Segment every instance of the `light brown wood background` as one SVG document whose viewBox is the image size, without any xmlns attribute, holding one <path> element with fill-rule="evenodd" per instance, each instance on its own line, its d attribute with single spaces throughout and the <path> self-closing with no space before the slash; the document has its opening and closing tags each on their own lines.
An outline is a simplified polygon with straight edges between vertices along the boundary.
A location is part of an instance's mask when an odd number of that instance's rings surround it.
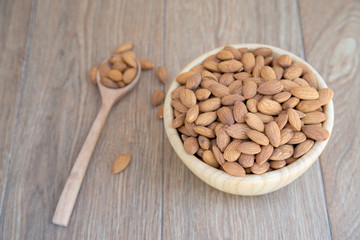
<svg viewBox="0 0 360 240">
<path fill-rule="evenodd" d="M 332 239 L 360 239 L 360 132 L 358 111 L 360 99 L 360 2 L 356 0 L 314 1 L 309 0 L 255 1 L 248 0 L 236 1 L 194 1 L 168 0 L 96 1 L 2 0 L 0 7 L 0 239 Z M 68 227 L 64 228 L 51 224 L 52 215 L 67 177 L 100 105 L 100 98 L 97 88 L 88 81 L 88 69 L 112 52 L 118 44 L 130 40 L 134 41 L 138 55 L 152 60 L 158 65 L 166 65 L 171 79 L 191 60 L 205 51 L 230 43 L 265 43 L 289 50 L 309 61 L 335 91 L 335 127 L 329 144 L 317 163 L 298 180 L 281 190 L 264 196 L 254 197 L 239 197 L 220 192 L 210 187 L 194 176 L 177 157 L 166 138 L 161 121 L 156 118 L 156 111 L 149 102 L 152 91 L 162 87 L 156 79 L 154 71 L 143 72 L 139 86 L 115 106 L 107 121 L 93 155 Z M 133 160 L 125 172 L 115 176 L 111 174 L 111 161 L 120 153 L 130 153 Z"/>
</svg>

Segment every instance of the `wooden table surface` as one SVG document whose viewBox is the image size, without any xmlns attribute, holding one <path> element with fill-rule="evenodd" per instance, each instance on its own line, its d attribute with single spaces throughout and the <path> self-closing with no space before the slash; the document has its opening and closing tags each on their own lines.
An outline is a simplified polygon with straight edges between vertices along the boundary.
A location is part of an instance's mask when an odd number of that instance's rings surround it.
<svg viewBox="0 0 360 240">
<path fill-rule="evenodd" d="M 249 0 L 231 1 L 200 0 L 196 1 L 166 0 L 97 1 L 2 0 L 0 4 L 0 222 L 0 239 L 332 239 L 360 239 L 360 125 L 359 103 L 360 98 L 360 0 L 313 1 L 309 0 L 256 1 Z M 88 70 L 112 52 L 120 42 L 134 41 L 137 54 L 165 66 L 172 78 L 191 60 L 206 51 L 230 43 L 265 43 L 291 51 L 305 59 L 315 67 L 335 92 L 335 125 L 330 142 L 318 161 L 300 178 L 283 189 L 267 195 L 255 197 L 241 197 L 223 193 L 205 184 L 189 171 L 175 154 L 168 141 L 161 122 L 149 101 L 154 90 L 163 86 L 156 79 L 154 70 L 143 72 L 140 84 L 115 107 L 109 117 L 93 154 L 68 228 L 52 225 L 51 219 L 66 179 L 101 104 L 97 88 L 89 81 Z M 111 162 L 121 153 L 130 153 L 133 160 L 124 173 L 111 175 Z"/>
</svg>

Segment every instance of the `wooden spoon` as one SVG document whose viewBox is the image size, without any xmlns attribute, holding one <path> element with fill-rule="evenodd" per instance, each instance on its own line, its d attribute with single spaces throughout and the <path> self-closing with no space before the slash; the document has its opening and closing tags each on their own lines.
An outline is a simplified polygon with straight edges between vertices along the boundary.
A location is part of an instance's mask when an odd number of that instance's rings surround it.
<svg viewBox="0 0 360 240">
<path fill-rule="evenodd" d="M 67 180 L 58 202 L 52 221 L 55 224 L 66 227 L 70 219 L 73 208 L 83 179 L 90 159 L 104 124 L 110 111 L 116 102 L 117 102 L 125 95 L 133 89 L 139 80 L 141 72 L 141 67 L 139 61 L 137 61 L 137 73 L 135 79 L 128 85 L 122 88 L 114 89 L 104 86 L 101 82 L 99 72 L 97 75 L 97 83 L 102 99 L 102 105 L 83 145 Z M 102 61 L 106 62 L 107 60 Z"/>
</svg>

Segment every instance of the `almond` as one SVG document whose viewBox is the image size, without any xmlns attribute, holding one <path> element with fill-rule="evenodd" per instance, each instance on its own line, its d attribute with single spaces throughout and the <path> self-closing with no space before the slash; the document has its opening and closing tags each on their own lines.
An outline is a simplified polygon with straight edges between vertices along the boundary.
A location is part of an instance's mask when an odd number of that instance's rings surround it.
<svg viewBox="0 0 360 240">
<path fill-rule="evenodd" d="M 205 89 L 201 88 L 203 89 L 198 89 L 195 91 L 195 95 L 198 101 L 202 101 L 208 99 L 211 94 L 211 91 L 207 89 Z"/>
<path fill-rule="evenodd" d="M 289 165 L 296 161 L 297 160 L 299 159 L 292 157 L 289 158 L 285 160 L 287 165 Z"/>
<path fill-rule="evenodd" d="M 254 163 L 254 157 L 255 159 L 254 155 L 251 155 L 242 153 L 239 158 L 239 162 L 242 167 L 247 168 L 251 167 Z"/>
<path fill-rule="evenodd" d="M 231 52 L 226 50 L 223 50 L 219 52 L 216 55 L 216 57 L 220 60 L 224 61 L 225 60 L 230 60 L 234 58 L 234 56 Z"/>
<path fill-rule="evenodd" d="M 201 84 L 200 82 L 200 87 L 203 88 L 210 90 L 210 86 L 214 84 L 220 84 L 216 81 L 211 79 L 202 79 Z"/>
<path fill-rule="evenodd" d="M 241 72 L 237 73 L 233 75 L 235 79 L 240 80 L 245 80 L 252 77 L 253 76 L 249 73 L 247 72 Z"/>
<path fill-rule="evenodd" d="M 274 149 L 273 153 L 270 157 L 269 159 L 272 160 L 284 160 L 292 156 L 294 152 L 294 149 L 292 145 L 285 145 L 278 147 Z"/>
<path fill-rule="evenodd" d="M 164 105 L 161 105 L 158 110 L 157 114 L 158 118 L 162 119 L 163 117 L 163 113 Z"/>
<path fill-rule="evenodd" d="M 186 84 L 187 81 L 189 77 L 193 75 L 195 73 L 189 72 L 185 72 L 180 74 L 176 77 L 176 81 L 180 84 Z"/>
<path fill-rule="evenodd" d="M 282 67 L 278 66 L 274 66 L 273 69 L 275 73 L 276 77 L 276 80 L 280 80 L 283 76 L 284 70 Z"/>
<path fill-rule="evenodd" d="M 230 89 L 230 93 L 233 94 L 241 94 L 242 96 L 242 81 L 240 80 L 235 80 L 237 81 L 233 81 L 228 87 Z"/>
<path fill-rule="evenodd" d="M 186 86 L 186 88 L 193 90 L 196 90 L 197 89 L 201 82 L 201 75 L 200 73 L 196 73 L 192 75 L 187 79 Z"/>
<path fill-rule="evenodd" d="M 133 48 L 133 44 L 134 46 L 133 42 L 129 42 L 125 43 L 119 46 L 119 47 L 113 52 L 117 54 L 120 53 L 127 51 Z"/>
<path fill-rule="evenodd" d="M 281 80 L 279 81 L 283 84 L 284 88 L 283 91 L 290 91 L 291 89 L 299 86 L 298 84 L 292 81 L 288 80 Z"/>
<path fill-rule="evenodd" d="M 164 99 L 165 95 L 163 91 L 160 89 L 156 89 L 153 94 L 152 97 L 151 102 L 153 106 L 156 106 L 161 104 Z"/>
<path fill-rule="evenodd" d="M 264 66 L 261 70 L 260 74 L 261 76 L 265 81 L 269 81 L 276 80 L 276 75 L 274 71 L 271 67 L 267 66 Z"/>
<path fill-rule="evenodd" d="M 106 77 L 101 77 L 101 83 L 105 86 L 109 88 L 117 88 L 119 87 L 115 82 L 110 79 Z"/>
<path fill-rule="evenodd" d="M 246 105 L 247 107 L 250 112 L 254 113 L 258 112 L 257 106 L 258 102 L 255 98 L 251 98 L 253 99 L 248 99 L 246 103 Z"/>
<path fill-rule="evenodd" d="M 246 134 L 247 131 L 251 130 L 248 126 L 247 124 L 233 124 L 235 125 L 228 126 L 225 130 L 229 136 L 230 136 L 235 139 L 246 139 L 248 138 Z"/>
<path fill-rule="evenodd" d="M 256 112 L 255 115 L 259 117 L 262 121 L 264 123 L 268 123 L 274 120 L 274 118 L 272 116 L 263 114 L 258 112 Z"/>
<path fill-rule="evenodd" d="M 318 99 L 319 98 L 319 94 L 317 90 L 314 88 L 306 86 L 298 86 L 300 87 L 296 87 L 290 90 L 291 94 L 300 99 L 310 100 L 314 99 Z"/>
<path fill-rule="evenodd" d="M 249 127 L 255 130 L 262 132 L 264 131 L 264 125 L 262 121 L 258 116 L 253 113 L 247 113 L 245 116 L 245 120 Z"/>
<path fill-rule="evenodd" d="M 210 138 L 214 138 L 215 136 L 215 135 L 214 131 L 206 127 L 202 126 L 196 126 L 193 128 L 195 132 L 206 137 Z"/>
<path fill-rule="evenodd" d="M 280 66 L 285 68 L 290 67 L 290 66 L 292 62 L 292 60 L 290 56 L 285 54 L 286 55 L 282 55 L 278 57 L 278 63 Z"/>
<path fill-rule="evenodd" d="M 293 131 L 291 129 L 287 128 L 286 128 L 282 130 L 281 129 L 280 135 L 281 133 L 281 138 L 280 145 L 283 145 L 289 142 L 289 141 L 292 137 L 293 135 Z"/>
<path fill-rule="evenodd" d="M 320 103 L 321 106 L 323 106 L 329 103 L 333 97 L 334 93 L 333 90 L 332 90 L 328 88 L 323 88 L 325 89 L 320 89 L 319 92 L 319 99 L 318 99 Z"/>
<path fill-rule="evenodd" d="M 219 83 L 214 83 L 210 85 L 209 89 L 214 96 L 221 98 L 225 96 L 230 94 L 230 89 L 227 87 Z"/>
<path fill-rule="evenodd" d="M 131 159 L 130 155 L 126 154 L 122 154 L 116 158 L 113 163 L 112 168 L 112 173 L 115 174 L 122 172 L 129 164 Z"/>
<path fill-rule="evenodd" d="M 280 145 L 281 139 L 281 135 L 279 127 L 275 121 L 269 122 L 271 123 L 266 124 L 265 129 L 265 133 L 268 138 L 270 142 L 274 147 L 278 147 Z"/>
<path fill-rule="evenodd" d="M 305 79 L 308 82 L 310 86 L 316 89 L 318 88 L 318 85 L 317 80 L 314 74 L 310 72 L 309 72 L 307 73 L 306 73 L 302 76 L 304 80 Z"/>
<path fill-rule="evenodd" d="M 224 127 L 222 128 L 220 128 L 219 132 L 217 134 L 216 141 L 217 145 L 222 152 L 224 152 L 225 148 L 226 148 L 230 141 L 230 139 L 229 135 L 225 132 Z"/>
<path fill-rule="evenodd" d="M 267 161 L 270 157 L 272 154 L 274 149 L 272 145 L 268 144 L 270 145 L 263 146 L 262 145 L 261 150 L 256 156 L 256 163 L 260 164 L 260 165 Z"/>
<path fill-rule="evenodd" d="M 176 90 L 175 88 L 171 94 L 172 98 L 173 99 L 180 99 L 180 94 L 181 90 L 185 89 L 185 88 L 184 86 L 180 86 L 176 88 Z"/>
<path fill-rule="evenodd" d="M 298 66 L 302 68 L 302 73 L 305 74 L 310 72 L 311 74 L 311 69 L 305 64 L 301 62 L 293 62 L 292 65 L 294 66 Z"/>
<path fill-rule="evenodd" d="M 111 70 L 111 69 L 107 63 L 102 63 L 99 67 L 99 75 L 102 77 L 106 77 Z"/>
<path fill-rule="evenodd" d="M 225 50 L 229 51 L 233 54 L 235 59 L 238 60 L 242 59 L 241 58 L 241 54 L 240 51 L 239 51 L 235 48 L 231 46 L 227 45 L 229 46 L 225 46 L 223 50 Z"/>
<path fill-rule="evenodd" d="M 97 84 L 97 76 L 98 68 L 97 66 L 93 66 L 90 71 L 90 77 L 91 81 L 95 84 Z"/>
<path fill-rule="evenodd" d="M 205 163 L 215 168 L 219 168 L 219 163 L 217 162 L 213 153 L 211 150 L 207 150 L 203 152 L 203 154 L 202 158 Z"/>
<path fill-rule="evenodd" d="M 276 80 L 275 81 L 271 81 L 265 82 L 260 84 L 257 90 L 260 93 L 264 95 L 273 95 L 281 92 L 283 89 L 284 88 L 281 82 Z"/>
<path fill-rule="evenodd" d="M 282 168 L 286 166 L 286 161 L 284 160 L 278 160 L 276 161 L 269 161 L 270 167 L 273 169 L 278 169 Z"/>
<path fill-rule="evenodd" d="M 240 154 L 239 147 L 241 143 L 240 140 L 233 140 L 233 141 L 229 143 L 224 151 L 224 159 L 230 162 L 234 162 L 235 161 L 239 158 Z"/>
<path fill-rule="evenodd" d="M 213 61 L 212 61 L 206 60 L 208 61 L 204 61 L 203 64 L 204 68 L 212 72 L 218 72 L 220 71 L 218 67 L 219 64 L 217 62 Z"/>
<path fill-rule="evenodd" d="M 277 102 L 266 98 L 262 98 L 257 105 L 257 108 L 261 113 L 269 115 L 275 115 L 279 114 L 282 110 L 282 109 L 281 105 Z"/>
<path fill-rule="evenodd" d="M 199 148 L 198 142 L 196 138 L 194 137 L 190 137 L 184 140 L 184 148 L 187 153 L 191 154 L 195 154 Z"/>
<path fill-rule="evenodd" d="M 312 125 L 306 125 L 302 127 L 302 129 L 303 133 L 309 138 L 313 139 L 317 141 L 323 141 L 329 138 L 330 133 L 324 128 L 320 126 Z"/>
<path fill-rule="evenodd" d="M 302 68 L 298 66 L 294 65 L 290 67 L 285 70 L 284 74 L 284 78 L 289 80 L 293 80 L 300 77 L 302 73 Z"/>
<path fill-rule="evenodd" d="M 207 112 L 217 110 L 221 105 L 221 99 L 219 98 L 210 98 L 210 99 L 200 102 L 199 101 L 199 106 L 200 112 Z"/>
<path fill-rule="evenodd" d="M 246 105 L 241 101 L 237 101 L 234 106 L 233 112 L 234 120 L 239 123 L 244 123 L 245 121 L 245 116 L 248 112 Z"/>
<path fill-rule="evenodd" d="M 137 73 L 137 69 L 135 68 L 130 68 L 126 70 L 123 75 L 123 79 L 124 83 L 129 84 L 135 79 Z"/>
<path fill-rule="evenodd" d="M 202 65 L 197 65 L 199 66 L 195 66 L 189 70 L 191 71 L 189 72 L 195 73 L 193 74 L 199 73 L 203 73 L 201 72 L 205 71 L 205 67 Z"/>
<path fill-rule="evenodd" d="M 223 74 L 222 74 L 219 80 L 219 83 L 224 84 L 222 85 L 229 86 L 234 80 L 233 73 L 225 73 Z"/>
<path fill-rule="evenodd" d="M 314 141 L 312 140 L 307 140 L 299 144 L 295 147 L 294 154 L 294 158 L 298 158 L 302 156 L 308 152 L 312 147 L 314 145 Z"/>
<path fill-rule="evenodd" d="M 302 119 L 302 120 L 304 123 L 305 124 L 315 124 L 320 123 L 326 120 L 327 119 L 327 115 L 326 114 L 322 112 L 314 111 L 315 112 L 310 112 L 306 113 L 306 114 Z"/>
<path fill-rule="evenodd" d="M 222 167 L 224 170 L 224 171 L 233 176 L 240 177 L 246 176 L 245 175 L 245 171 L 244 169 L 239 163 L 235 162 L 225 162 L 222 166 Z"/>
<path fill-rule="evenodd" d="M 206 150 L 210 149 L 211 145 L 210 141 L 207 137 L 203 136 L 199 136 L 198 139 L 199 144 L 201 148 Z"/>
<path fill-rule="evenodd" d="M 295 97 L 291 97 L 291 98 L 287 100 L 287 101 L 282 104 L 282 108 L 285 110 L 293 108 L 300 102 L 300 99 L 299 99 Z"/>
<path fill-rule="evenodd" d="M 255 61 L 255 65 L 252 71 L 252 76 L 256 77 L 260 77 L 260 72 L 262 68 L 264 65 L 264 57 L 262 55 L 258 55 L 257 57 L 256 55 Z"/>
<path fill-rule="evenodd" d="M 182 126 L 177 129 L 177 130 L 184 135 L 189 136 L 190 136 L 190 134 L 187 130 L 185 126 Z"/>
<path fill-rule="evenodd" d="M 245 71 L 249 73 L 251 73 L 253 69 L 255 66 L 255 58 L 253 53 L 249 52 L 246 53 L 245 53 L 241 56 L 241 60 L 243 64 L 244 68 Z"/>
<path fill-rule="evenodd" d="M 256 154 L 260 152 L 261 151 L 261 147 L 257 144 L 253 142 L 244 142 L 242 143 L 238 146 L 238 150 L 242 153 L 249 154 Z"/>
<path fill-rule="evenodd" d="M 305 80 L 301 78 L 297 78 L 292 81 L 298 84 L 298 85 L 303 86 L 310 87 L 309 83 Z"/>
<path fill-rule="evenodd" d="M 272 99 L 280 103 L 286 102 L 286 101 L 290 99 L 291 95 L 291 93 L 289 92 L 281 92 L 277 94 L 275 94 L 272 98 Z"/>
<path fill-rule="evenodd" d="M 251 81 L 246 81 L 244 84 L 242 91 L 243 91 L 243 96 L 244 94 L 245 99 L 249 99 L 254 97 L 256 95 L 257 89 L 257 84 L 255 82 Z"/>
<path fill-rule="evenodd" d="M 262 55 L 263 57 L 267 57 L 272 55 L 272 49 L 270 48 L 265 47 L 262 47 L 254 49 L 253 53 L 255 56 Z"/>
<path fill-rule="evenodd" d="M 166 69 L 167 68 L 165 68 L 161 66 L 157 68 L 156 73 L 156 74 L 158 78 L 162 83 L 166 83 L 168 80 L 168 73 Z"/>
<path fill-rule="evenodd" d="M 234 123 L 234 119 L 232 114 L 232 110 L 230 108 L 226 107 L 223 107 L 219 109 L 218 108 L 217 112 L 216 112 L 219 119 L 222 123 L 229 125 L 233 125 Z"/>
<path fill-rule="evenodd" d="M 255 130 L 251 130 L 246 133 L 249 138 L 254 142 L 260 145 L 268 145 L 269 143 L 269 139 L 262 133 L 258 131 Z"/>
<path fill-rule="evenodd" d="M 122 74 L 119 70 L 113 69 L 108 73 L 107 77 L 108 76 L 111 80 L 116 81 L 121 81 L 123 79 L 123 75 Z"/>
<path fill-rule="evenodd" d="M 288 144 L 298 144 L 304 142 L 306 139 L 306 137 L 304 133 L 300 132 L 294 132 L 292 137 L 288 142 Z"/>
<path fill-rule="evenodd" d="M 198 134 L 195 130 L 196 125 L 194 124 L 196 123 L 192 123 L 188 122 L 185 119 L 184 125 L 186 129 L 189 134 L 189 136 L 193 136 L 194 137 L 198 136 Z M 205 129 L 204 131 L 204 129 L 200 129 L 200 131 L 202 130 L 202 132 L 206 133 L 211 136 L 214 136 L 214 134 L 211 135 L 211 132 L 210 132 Z M 207 135 L 202 134 L 205 136 Z"/>
<path fill-rule="evenodd" d="M 185 113 L 184 113 L 182 114 L 181 114 L 174 119 L 172 123 L 172 127 L 174 128 L 178 128 L 182 126 L 184 124 L 185 118 Z"/>
<path fill-rule="evenodd" d="M 218 81 L 218 78 L 215 76 L 216 75 L 206 70 L 205 70 L 201 72 L 201 76 L 202 80 L 206 79 L 211 80 Z"/>
<path fill-rule="evenodd" d="M 191 106 L 187 112 L 186 115 L 186 121 L 190 122 L 194 122 L 198 117 L 199 113 L 199 107 L 196 103 L 195 105 Z"/>
<path fill-rule="evenodd" d="M 206 126 L 212 123 L 217 119 L 217 115 L 216 112 L 207 112 L 200 114 L 195 121 L 196 125 L 205 126 Z"/>
<path fill-rule="evenodd" d="M 188 107 L 187 107 L 184 105 L 182 103 L 179 99 L 173 99 L 171 102 L 171 104 L 175 110 L 179 111 L 181 113 L 186 113 L 188 111 Z M 199 107 L 200 109 L 200 106 Z M 200 110 L 201 112 L 201 109 Z"/>
<path fill-rule="evenodd" d="M 321 105 L 319 100 L 302 100 L 296 105 L 296 109 L 301 111 L 305 113 L 314 111 L 318 109 Z"/>
<path fill-rule="evenodd" d="M 195 105 L 197 101 L 196 98 L 195 94 L 192 90 L 186 89 L 181 90 L 181 91 L 179 96 L 182 103 L 184 105 L 189 108 L 194 105 Z"/>
<path fill-rule="evenodd" d="M 267 66 L 271 64 L 272 64 L 273 60 L 273 57 L 271 56 L 264 58 L 264 65 Z"/>
<path fill-rule="evenodd" d="M 251 167 L 251 171 L 255 174 L 259 175 L 265 173 L 270 168 L 270 164 L 267 162 L 265 162 L 262 164 L 261 165 L 256 162 L 257 163 L 254 163 Z"/>
<path fill-rule="evenodd" d="M 130 55 L 124 55 L 123 58 L 124 62 L 129 66 L 133 68 L 137 68 L 137 63 L 134 57 Z"/>
<path fill-rule="evenodd" d="M 112 57 L 108 59 L 108 62 L 112 64 L 118 63 L 122 62 L 123 64 L 123 61 L 122 56 L 118 55 L 113 55 Z"/>
<path fill-rule="evenodd" d="M 216 121 L 212 123 L 207 126 L 209 128 L 213 130 L 213 132 L 214 130 L 216 135 L 216 133 L 215 129 L 218 124 L 220 124 L 220 123 Z"/>
<path fill-rule="evenodd" d="M 142 70 L 147 70 L 151 69 L 155 67 L 155 64 L 152 62 L 148 60 L 141 58 L 137 59 L 139 60 L 141 67 Z"/>
<path fill-rule="evenodd" d="M 130 56 L 134 58 L 136 58 L 136 55 L 134 51 L 128 50 L 122 53 L 122 57 L 126 56 Z"/>
<path fill-rule="evenodd" d="M 212 151 L 215 158 L 219 165 L 222 166 L 225 162 L 224 157 L 220 150 L 219 149 L 216 145 L 216 144 L 212 146 Z"/>
<path fill-rule="evenodd" d="M 222 105 L 228 106 L 230 105 L 234 105 L 236 103 L 234 102 L 240 101 L 244 101 L 245 99 L 244 97 L 238 94 L 231 94 L 224 96 L 221 100 Z"/>
<path fill-rule="evenodd" d="M 229 60 L 221 62 L 218 65 L 218 69 L 222 72 L 227 73 L 232 72 L 236 72 L 242 69 L 243 65 L 240 61 L 234 60 Z"/>
<path fill-rule="evenodd" d="M 288 114 L 285 113 L 281 113 L 281 115 L 280 113 L 276 119 L 275 117 L 275 121 L 278 125 L 280 130 L 284 128 L 284 127 L 288 121 Z"/>
<path fill-rule="evenodd" d="M 298 131 L 302 130 L 301 129 L 301 124 L 302 126 L 300 118 L 296 110 L 292 109 L 288 109 L 287 111 L 288 119 L 289 122 L 291 126 L 292 126 Z"/>
<path fill-rule="evenodd" d="M 128 67 L 124 62 L 115 62 L 112 67 L 114 69 L 116 69 L 120 71 L 120 72 L 124 72 Z"/>
</svg>

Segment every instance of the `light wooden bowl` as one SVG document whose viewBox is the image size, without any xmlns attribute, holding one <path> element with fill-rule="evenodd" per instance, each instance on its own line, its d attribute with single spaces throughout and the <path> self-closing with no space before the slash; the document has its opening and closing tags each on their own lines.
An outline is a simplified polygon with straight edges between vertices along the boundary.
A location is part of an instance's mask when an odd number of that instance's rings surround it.
<svg viewBox="0 0 360 240">
<path fill-rule="evenodd" d="M 171 92 L 180 85 L 174 79 L 167 93 L 164 106 L 164 123 L 166 132 L 172 146 L 179 157 L 188 168 L 197 176 L 206 183 L 219 190 L 236 195 L 245 195 L 249 196 L 265 194 L 275 191 L 289 184 L 300 176 L 316 161 L 328 142 L 328 140 L 320 142 L 316 142 L 310 151 L 302 157 L 293 163 L 279 170 L 275 170 L 261 175 L 248 175 L 244 177 L 238 177 L 232 176 L 221 170 L 211 167 L 193 155 L 188 154 L 185 150 L 177 130 L 171 127 L 172 122 L 174 118 L 171 103 Z M 301 58 L 285 50 L 271 46 L 259 44 L 234 44 L 233 47 L 237 48 L 246 47 L 252 50 L 259 47 L 270 47 L 273 51 L 273 56 L 278 56 L 284 54 L 290 55 L 294 61 L 300 62 L 305 64 L 312 70 L 318 81 L 319 88 L 327 88 L 327 85 L 318 72 Z M 324 127 L 331 133 L 333 127 L 334 115 L 334 108 L 332 100 L 324 109 L 328 119 L 324 123 Z M 198 57 L 183 69 L 180 73 L 188 71 L 193 67 L 202 63 L 205 58 L 218 52 L 224 48 L 222 47 L 210 51 Z"/>
</svg>

